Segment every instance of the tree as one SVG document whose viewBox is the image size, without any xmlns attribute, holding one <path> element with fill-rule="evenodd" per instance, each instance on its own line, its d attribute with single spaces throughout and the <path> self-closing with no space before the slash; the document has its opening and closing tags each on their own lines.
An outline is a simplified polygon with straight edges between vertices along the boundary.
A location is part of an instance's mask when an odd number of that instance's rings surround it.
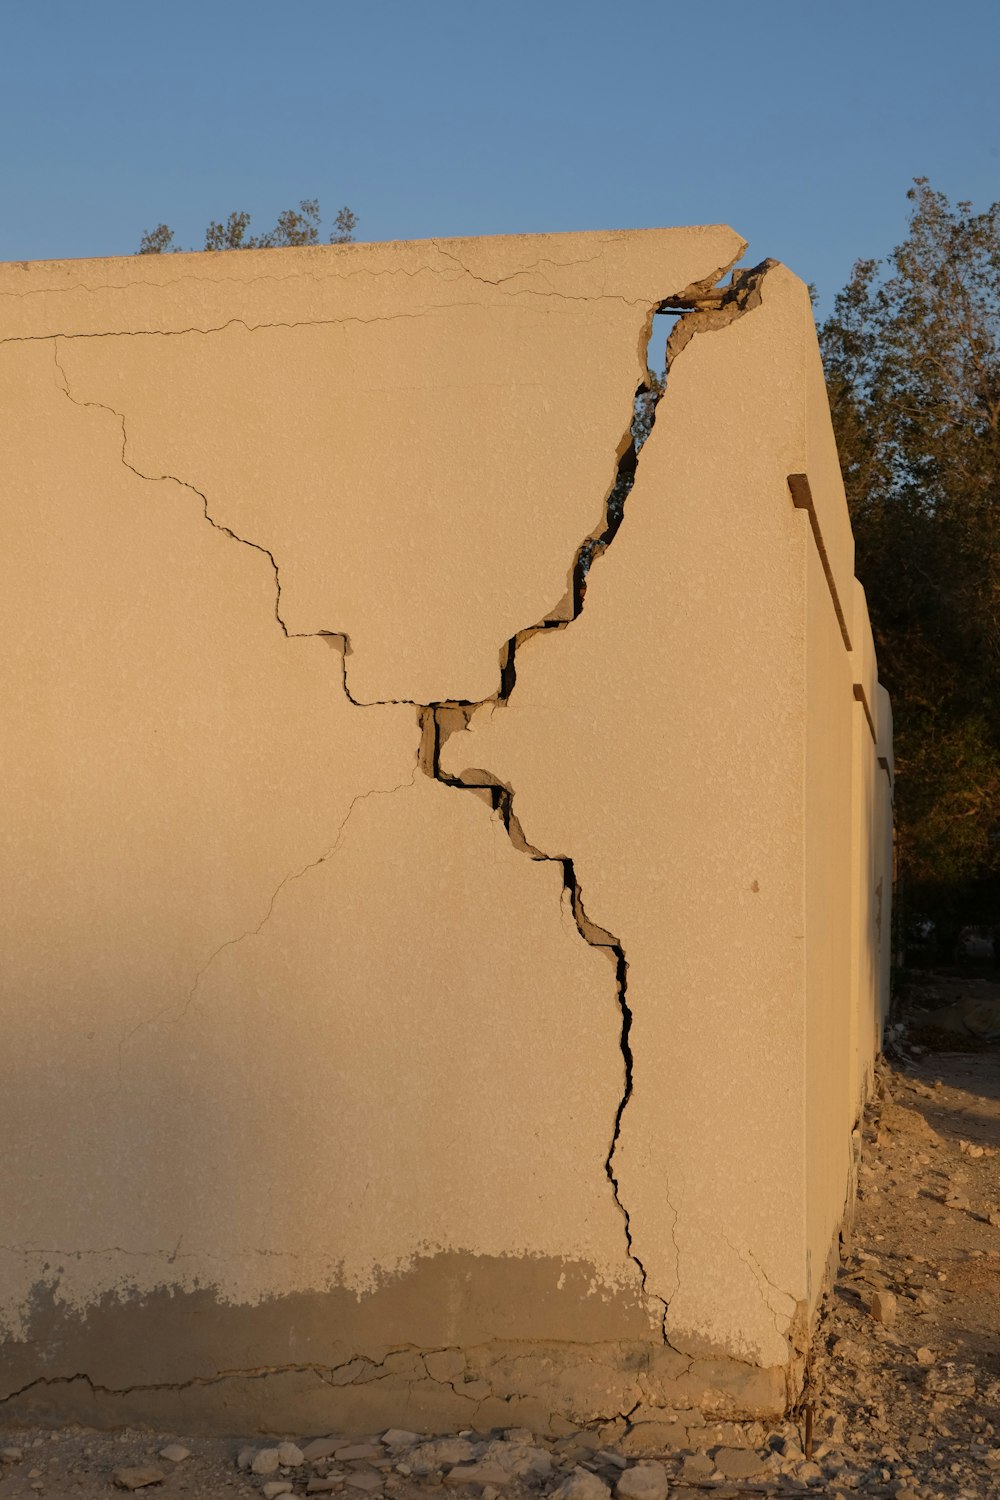
<svg viewBox="0 0 1000 1500">
<path fill-rule="evenodd" d="M 211 221 L 205 232 L 204 250 L 254 249 L 319 244 L 321 219 L 318 199 L 300 200 L 298 209 L 287 209 L 281 212 L 273 229 L 259 235 L 249 234 L 251 215 L 245 212 L 231 212 L 225 222 Z M 179 249 L 174 243 L 174 232 L 164 223 L 143 234 L 137 254 L 157 254 Z M 329 239 L 329 243 L 347 243 L 352 241 L 358 218 L 346 205 L 337 212 Z"/>
<path fill-rule="evenodd" d="M 910 189 L 909 234 L 884 262 L 860 260 L 821 333 L 833 417 L 857 544 L 857 570 L 868 595 L 882 680 L 893 697 L 896 727 L 897 817 L 901 878 L 911 916 L 933 919 L 946 947 L 966 921 L 1000 926 L 1000 242 L 1000 202 L 977 214 L 967 201 L 953 206 L 922 177 Z"/>
</svg>

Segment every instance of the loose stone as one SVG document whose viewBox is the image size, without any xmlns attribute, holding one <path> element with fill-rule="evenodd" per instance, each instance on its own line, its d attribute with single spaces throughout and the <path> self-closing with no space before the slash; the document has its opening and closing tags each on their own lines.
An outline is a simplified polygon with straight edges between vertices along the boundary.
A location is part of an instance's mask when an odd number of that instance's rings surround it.
<svg viewBox="0 0 1000 1500">
<path fill-rule="evenodd" d="M 449 1486 L 465 1484 L 490 1485 L 496 1487 L 502 1487 L 512 1482 L 514 1475 L 494 1462 L 482 1461 L 453 1466 L 444 1477 L 444 1483 Z"/>
<path fill-rule="evenodd" d="M 351 1487 L 369 1493 L 374 1493 L 382 1488 L 383 1476 L 373 1471 L 360 1470 L 349 1473 L 345 1477 L 345 1484 Z"/>
<path fill-rule="evenodd" d="M 262 1477 L 276 1473 L 281 1464 L 277 1448 L 266 1448 L 255 1453 L 250 1466 L 251 1472 Z"/>
<path fill-rule="evenodd" d="M 766 1470 L 766 1462 L 753 1450 L 726 1447 L 718 1449 L 714 1455 L 715 1466 L 727 1479 L 747 1479 L 759 1476 Z"/>
<path fill-rule="evenodd" d="M 147 1486 L 162 1483 L 166 1476 L 164 1471 L 153 1465 L 127 1466 L 119 1468 L 113 1471 L 112 1478 L 114 1483 L 117 1487 L 131 1491 Z"/>
<path fill-rule="evenodd" d="M 668 1492 L 667 1474 L 664 1465 L 658 1461 L 642 1461 L 621 1473 L 615 1487 L 616 1500 L 666 1500 Z"/>
<path fill-rule="evenodd" d="M 295 1443 L 285 1442 L 278 1446 L 277 1451 L 280 1465 L 284 1467 L 299 1467 L 305 1460 L 303 1452 Z"/>
<path fill-rule="evenodd" d="M 578 1467 L 558 1487 L 553 1493 L 552 1500 L 610 1500 L 611 1492 L 610 1487 L 596 1475 Z"/>
<path fill-rule="evenodd" d="M 343 1441 L 339 1438 L 318 1438 L 309 1442 L 302 1450 L 304 1462 L 315 1463 L 333 1456 L 338 1448 L 343 1447 Z"/>
<path fill-rule="evenodd" d="M 159 1457 L 168 1461 L 174 1464 L 178 1464 L 182 1462 L 190 1456 L 190 1450 L 179 1444 L 169 1444 L 159 1451 Z"/>
</svg>

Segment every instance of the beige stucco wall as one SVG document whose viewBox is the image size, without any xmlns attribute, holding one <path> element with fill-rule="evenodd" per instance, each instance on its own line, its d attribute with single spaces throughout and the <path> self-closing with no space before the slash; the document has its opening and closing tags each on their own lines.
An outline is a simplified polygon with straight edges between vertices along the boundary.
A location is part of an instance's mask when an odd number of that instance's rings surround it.
<svg viewBox="0 0 1000 1500">
<path fill-rule="evenodd" d="M 891 714 L 876 678 L 805 287 L 781 266 L 764 270 L 718 308 L 706 294 L 743 249 L 730 229 L 704 228 L 0 267 L 2 471 L 10 547 L 5 595 L 4 852 L 5 1157 L 0 1165 L 2 1378 L 8 1413 L 282 1428 L 584 1420 L 702 1406 L 739 1415 L 778 1410 L 795 1386 L 804 1334 L 849 1192 L 850 1132 L 883 1013 L 888 961 L 862 916 L 888 857 Z M 578 548 L 602 532 L 656 308 L 694 308 L 616 537 L 591 568 L 582 610 L 571 586 Z M 875 703 L 872 749 L 859 742 L 857 682 Z"/>
</svg>

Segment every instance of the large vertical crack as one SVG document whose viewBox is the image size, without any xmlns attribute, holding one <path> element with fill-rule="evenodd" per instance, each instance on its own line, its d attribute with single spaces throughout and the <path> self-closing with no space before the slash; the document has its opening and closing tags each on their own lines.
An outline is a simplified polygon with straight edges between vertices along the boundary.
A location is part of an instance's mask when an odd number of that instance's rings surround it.
<svg viewBox="0 0 1000 1500">
<path fill-rule="evenodd" d="M 571 569 L 569 594 L 547 618 L 517 633 L 507 642 L 501 657 L 501 683 L 497 694 L 479 704 L 432 704 L 423 711 L 422 769 L 436 781 L 488 798 L 516 848 L 534 860 L 559 864 L 579 934 L 591 946 L 603 948 L 614 962 L 621 1023 L 619 1042 L 624 1068 L 624 1086 L 616 1111 L 604 1169 L 623 1220 L 628 1255 L 638 1268 L 643 1293 L 662 1307 L 660 1322 L 662 1342 L 667 1343 L 668 1299 L 649 1289 L 647 1271 L 635 1248 L 630 1213 L 622 1195 L 614 1164 L 624 1116 L 634 1091 L 634 1058 L 631 1043 L 633 1014 L 628 997 L 629 964 L 622 939 L 591 920 L 585 911 L 582 889 L 571 857 L 548 854 L 529 843 L 514 810 L 514 789 L 486 770 L 468 770 L 460 776 L 450 776 L 441 768 L 441 747 L 451 735 L 467 727 L 478 708 L 506 708 L 517 686 L 516 653 L 526 641 L 542 631 L 567 629 L 584 609 L 589 571 L 615 540 L 625 520 L 626 504 L 637 474 L 640 451 L 655 424 L 657 409 L 666 392 L 672 364 L 696 333 L 721 330 L 761 302 L 760 284 L 773 262 L 769 260 L 750 270 L 734 273 L 726 287 L 717 284 L 730 268 L 724 268 L 713 277 L 664 300 L 650 315 L 646 333 L 647 370 L 634 396 L 632 421 L 619 446 L 614 480 L 608 493 L 601 522 L 577 547 Z M 661 377 L 649 370 L 648 353 L 655 312 L 679 317 L 667 341 L 665 370 Z"/>
</svg>

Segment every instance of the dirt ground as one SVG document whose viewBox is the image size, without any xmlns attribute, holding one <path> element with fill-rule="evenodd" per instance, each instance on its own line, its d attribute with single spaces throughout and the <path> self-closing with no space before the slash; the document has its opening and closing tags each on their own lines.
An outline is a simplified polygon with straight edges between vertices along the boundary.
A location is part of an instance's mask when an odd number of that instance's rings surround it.
<svg viewBox="0 0 1000 1500">
<path fill-rule="evenodd" d="M 706 1427 L 704 1443 L 681 1452 L 638 1456 L 628 1433 L 581 1431 L 555 1441 L 521 1432 L 449 1435 L 435 1443 L 406 1432 L 275 1449 L 278 1441 L 208 1440 L 167 1433 L 0 1430 L 0 1498 L 105 1499 L 145 1480 L 137 1495 L 201 1499 L 339 1493 L 347 1500 L 426 1500 L 431 1491 L 494 1500 L 551 1494 L 567 1500 L 657 1500 L 714 1495 L 899 1496 L 900 1500 L 1000 1496 L 1000 1044 L 956 1028 L 954 1018 L 971 998 L 975 1018 L 1000 998 L 1000 986 L 982 978 L 924 975 L 911 984 L 909 1022 L 892 1028 L 869 1110 L 858 1139 L 860 1197 L 838 1276 L 823 1309 L 814 1339 L 806 1400 L 793 1419 L 768 1430 L 759 1425 Z M 187 1454 L 160 1456 L 169 1443 Z"/>
</svg>

